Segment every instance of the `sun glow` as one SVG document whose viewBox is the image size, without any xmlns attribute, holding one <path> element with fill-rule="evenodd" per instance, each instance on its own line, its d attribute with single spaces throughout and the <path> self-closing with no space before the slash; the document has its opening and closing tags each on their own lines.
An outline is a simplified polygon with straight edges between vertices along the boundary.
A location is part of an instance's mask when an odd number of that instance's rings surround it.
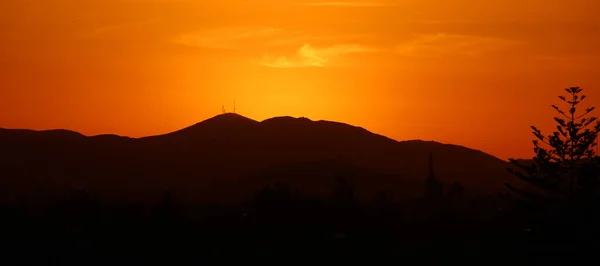
<svg viewBox="0 0 600 266">
<path fill-rule="evenodd" d="M 529 125 L 552 126 L 551 111 L 546 107 L 562 88 L 575 85 L 586 89 L 592 106 L 600 100 L 599 66 L 600 40 L 595 33 L 600 21 L 594 11 L 600 9 L 600 1 L 574 0 L 569 2 L 536 0 L 379 1 L 257 0 L 190 1 L 142 0 L 129 1 L 97 0 L 64 0 L 59 2 L 0 0 L 0 40 L 4 48 L 0 51 L 0 127 L 41 129 L 56 128 L 72 129 L 89 135 L 107 133 L 135 136 L 152 135 L 176 130 L 220 113 L 224 104 L 229 111 L 236 99 L 238 113 L 259 120 L 281 115 L 300 116 L 352 123 L 399 140 L 419 138 L 459 144 L 486 151 L 503 158 L 531 154 Z M 563 19 L 565 13 L 571 14 L 569 21 Z"/>
</svg>

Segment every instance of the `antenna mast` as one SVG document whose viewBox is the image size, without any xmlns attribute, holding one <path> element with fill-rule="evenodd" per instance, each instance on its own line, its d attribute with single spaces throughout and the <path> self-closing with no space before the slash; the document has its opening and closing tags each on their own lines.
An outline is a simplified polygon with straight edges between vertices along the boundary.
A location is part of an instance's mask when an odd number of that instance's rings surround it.
<svg viewBox="0 0 600 266">
<path fill-rule="evenodd" d="M 233 110 L 234 115 L 236 112 L 236 105 L 235 107 L 236 102 L 234 99 Z"/>
</svg>

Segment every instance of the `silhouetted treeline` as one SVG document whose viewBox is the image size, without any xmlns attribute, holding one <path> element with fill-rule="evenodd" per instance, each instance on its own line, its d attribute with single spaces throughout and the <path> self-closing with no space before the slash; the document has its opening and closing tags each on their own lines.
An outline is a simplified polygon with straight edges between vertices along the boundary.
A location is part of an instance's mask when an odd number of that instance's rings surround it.
<svg viewBox="0 0 600 266">
<path fill-rule="evenodd" d="M 525 183 L 510 182 L 505 193 L 471 193 L 470 189 L 480 189 L 496 179 L 486 176 L 461 178 L 455 174 L 470 171 L 448 171 L 449 165 L 441 166 L 444 179 L 438 179 L 432 151 L 441 149 L 430 149 L 428 175 L 423 177 L 420 190 L 418 182 L 394 182 L 404 178 L 394 175 L 376 175 L 347 164 L 303 164 L 299 167 L 282 167 L 284 171 L 259 171 L 246 178 L 232 179 L 221 188 L 215 181 L 202 191 L 191 185 L 196 172 L 190 169 L 207 170 L 160 153 L 140 161 L 132 169 L 126 155 L 111 164 L 100 164 L 111 158 L 97 155 L 86 161 L 72 154 L 57 156 L 47 152 L 60 146 L 43 146 L 44 141 L 23 141 L 31 133 L 5 134 L 6 142 L 20 157 L 8 152 L 1 164 L 12 170 L 0 173 L 0 257 L 2 265 L 17 265 L 197 264 L 228 261 L 288 264 L 306 258 L 311 264 L 325 257 L 333 258 L 339 263 L 358 263 L 357 258 L 364 257 L 372 264 L 379 260 L 386 263 L 507 265 L 540 264 L 546 265 L 594 263 L 600 230 L 600 159 L 593 153 L 600 127 L 596 118 L 586 117 L 594 108 L 587 108 L 582 115 L 576 115 L 576 107 L 586 96 L 580 96 L 581 88 L 567 88 L 570 97 L 559 97 L 570 106 L 567 112 L 553 105 L 562 117 L 555 117 L 558 131 L 546 137 L 533 126 L 535 156 L 532 161 L 510 160 L 517 167 L 508 170 Z M 175 134 L 176 139 L 198 135 L 214 122 L 229 129 L 241 121 L 250 128 L 258 127 L 258 122 L 230 116 L 218 118 Z M 491 169 L 505 165 L 494 160 L 468 160 L 452 155 L 450 161 L 460 161 L 460 168 L 468 162 L 475 167 L 491 162 Z M 222 157 L 213 160 L 226 166 L 219 168 L 206 161 L 202 166 L 213 166 L 212 171 L 237 169 Z M 147 172 L 154 186 L 124 177 Z M 314 146 L 326 154 L 336 149 L 346 150 L 346 144 L 327 148 L 328 140 Z M 295 157 L 300 149 L 290 152 L 271 152 L 264 158 Z M 190 163 L 196 150 L 181 142 L 184 158 Z M 386 152 L 378 152 L 379 158 L 360 157 L 376 165 L 385 159 Z M 172 136 L 159 142 L 161 148 L 173 146 Z M 300 122 L 286 119 L 276 128 L 289 130 L 288 124 Z M 91 172 L 95 177 L 84 182 L 76 177 Z M 116 153 L 105 144 L 88 151 L 102 147 L 105 155 Z M 140 162 L 168 163 L 165 168 Z M 237 143 L 254 143 L 242 135 Z M 23 145 L 35 147 L 30 154 L 23 150 Z M 99 177 L 118 169 L 117 176 Z M 370 134 L 353 130 L 362 139 Z M 61 190 L 57 185 L 63 183 L 73 187 Z M 83 164 L 71 164 L 71 160 L 92 165 L 89 169 Z M 272 121 L 260 123 L 268 129 L 272 126 Z M 79 153 L 81 143 L 71 143 Z M 460 180 L 470 182 L 471 186 L 463 187 Z M 423 148 L 422 143 L 403 143 Z M 302 126 L 312 125 L 310 121 L 300 121 Z M 126 171 L 142 167 L 144 172 Z M 237 166 L 248 164 L 245 160 L 239 160 Z M 338 125 L 328 124 L 327 128 L 338 129 Z M 92 139 L 76 138 L 83 143 Z M 212 143 L 208 137 L 202 144 Z M 340 138 L 335 133 L 331 140 Z M 252 197 L 246 194 L 256 190 Z"/>
<path fill-rule="evenodd" d="M 201 262 L 209 258 L 230 255 L 268 256 L 275 254 L 290 256 L 305 254 L 340 255 L 342 259 L 374 252 L 381 255 L 402 256 L 404 261 L 433 263 L 451 259 L 474 262 L 487 256 L 499 256 L 494 262 L 518 263 L 510 260 L 536 255 L 550 261 L 567 252 L 580 248 L 578 240 L 596 237 L 597 231 L 592 224 L 595 218 L 595 212 L 543 212 L 507 194 L 468 199 L 460 196 L 460 184 L 454 184 L 439 198 L 431 200 L 427 194 L 417 200 L 400 202 L 387 199 L 384 189 L 375 195 L 376 201 L 365 203 L 354 200 L 352 179 L 339 177 L 332 188 L 330 197 L 318 198 L 305 195 L 289 184 L 279 183 L 268 186 L 257 192 L 253 200 L 234 205 L 191 205 L 178 200 L 177 195 L 167 191 L 152 202 L 140 203 L 99 198 L 83 190 L 69 190 L 61 198 L 46 203 L 44 207 L 19 200 L 4 200 L 2 206 L 2 257 L 33 264 L 52 262 L 63 264 L 102 264 L 117 259 L 130 259 L 132 263 L 169 262 Z"/>
</svg>

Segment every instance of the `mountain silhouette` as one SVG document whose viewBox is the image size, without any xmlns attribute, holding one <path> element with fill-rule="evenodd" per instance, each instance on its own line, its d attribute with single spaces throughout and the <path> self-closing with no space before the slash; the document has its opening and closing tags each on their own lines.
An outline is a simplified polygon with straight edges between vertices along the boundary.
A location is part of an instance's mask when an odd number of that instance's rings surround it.
<svg viewBox="0 0 600 266">
<path fill-rule="evenodd" d="M 358 196 L 366 200 L 372 199 L 378 190 L 387 190 L 397 198 L 414 198 L 422 194 L 424 181 L 429 173 L 429 154 L 433 154 L 435 175 L 445 184 L 459 182 L 472 194 L 483 194 L 503 192 L 505 182 L 517 182 L 506 171 L 509 163 L 485 153 L 460 146 L 417 140 L 399 142 L 355 126 L 329 121 L 313 121 L 306 118 L 276 117 L 259 122 L 233 113 L 219 115 L 194 125 L 168 134 L 139 138 L 120 137 L 115 135 L 85 136 L 75 132 L 63 130 L 40 131 L 0 129 L 0 178 L 6 193 L 16 195 L 27 194 L 39 197 L 50 197 L 67 188 L 83 189 L 103 196 L 140 200 L 154 197 L 163 191 L 171 191 L 182 200 L 195 201 L 243 201 L 264 186 L 277 183 L 286 183 L 305 192 L 323 195 L 330 191 L 335 178 L 342 177 L 354 180 Z"/>
</svg>

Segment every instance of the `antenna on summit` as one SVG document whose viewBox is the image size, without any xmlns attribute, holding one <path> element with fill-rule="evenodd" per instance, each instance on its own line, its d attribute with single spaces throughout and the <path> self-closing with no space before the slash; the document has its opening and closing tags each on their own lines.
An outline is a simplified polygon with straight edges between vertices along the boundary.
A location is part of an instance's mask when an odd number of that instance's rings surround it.
<svg viewBox="0 0 600 266">
<path fill-rule="evenodd" d="M 236 102 L 234 99 L 233 107 L 233 111 L 234 115 L 236 112 L 236 105 L 235 107 Z"/>
</svg>

